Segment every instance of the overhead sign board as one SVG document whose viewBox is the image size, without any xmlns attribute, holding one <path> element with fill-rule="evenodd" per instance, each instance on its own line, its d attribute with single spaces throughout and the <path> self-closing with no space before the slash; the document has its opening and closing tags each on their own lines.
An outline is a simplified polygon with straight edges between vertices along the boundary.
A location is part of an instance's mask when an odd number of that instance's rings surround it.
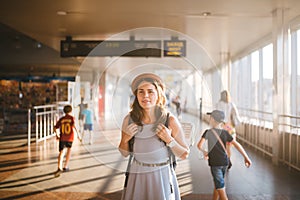
<svg viewBox="0 0 300 200">
<path fill-rule="evenodd" d="M 152 41 L 136 41 L 132 40 L 126 41 L 72 41 L 74 40 L 69 41 L 63 40 L 65 41 L 61 41 L 61 57 L 85 56 L 123 56 L 146 57 L 161 57 L 161 41 L 154 40 Z"/>
<path fill-rule="evenodd" d="M 162 41 L 158 40 L 144 40 L 146 41 L 127 40 L 95 41 L 61 40 L 61 57 L 73 57 L 80 56 L 84 57 L 89 56 L 97 56 L 101 57 L 106 56 L 119 56 L 142 57 L 162 57 L 162 51 L 164 56 L 171 57 L 186 57 L 186 40 L 167 40 L 163 41 L 163 47 L 162 45 Z"/>
<path fill-rule="evenodd" d="M 186 55 L 186 41 L 184 40 L 167 40 L 169 41 L 164 41 L 164 56 L 177 57 L 185 57 Z"/>
</svg>

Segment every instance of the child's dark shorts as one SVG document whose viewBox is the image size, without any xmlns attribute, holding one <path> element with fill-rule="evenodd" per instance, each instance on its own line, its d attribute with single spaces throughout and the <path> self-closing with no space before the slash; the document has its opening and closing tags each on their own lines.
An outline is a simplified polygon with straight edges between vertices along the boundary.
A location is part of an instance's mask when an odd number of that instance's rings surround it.
<svg viewBox="0 0 300 200">
<path fill-rule="evenodd" d="M 59 144 L 59 153 L 61 151 L 66 147 L 67 148 L 71 148 L 72 147 L 72 143 L 74 142 L 63 141 L 60 141 Z"/>
<path fill-rule="evenodd" d="M 226 170 L 227 170 L 227 166 L 211 166 L 211 171 L 213 178 L 215 186 L 215 189 L 221 189 L 225 188 L 225 183 L 224 179 Z"/>
<path fill-rule="evenodd" d="M 93 129 L 93 124 L 84 124 L 84 130 L 87 130 L 92 131 Z"/>
</svg>

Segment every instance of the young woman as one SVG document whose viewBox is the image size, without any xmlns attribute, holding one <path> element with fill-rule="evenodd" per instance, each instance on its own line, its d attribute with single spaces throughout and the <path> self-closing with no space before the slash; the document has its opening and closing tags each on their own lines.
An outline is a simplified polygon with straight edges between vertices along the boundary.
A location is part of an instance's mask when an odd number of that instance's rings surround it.
<svg viewBox="0 0 300 200">
<path fill-rule="evenodd" d="M 219 101 L 216 105 L 216 109 L 219 110 L 223 111 L 225 116 L 224 119 L 223 128 L 229 132 L 229 135 L 230 133 L 235 140 L 236 138 L 236 131 L 235 127 L 241 123 L 241 119 L 240 118 L 239 113 L 236 106 L 231 100 L 230 93 L 226 90 L 225 90 L 221 92 Z M 226 147 L 229 158 L 229 163 L 228 168 L 229 170 L 232 166 L 232 163 L 230 159 L 231 153 L 231 146 L 232 146 L 229 142 Z"/>
<path fill-rule="evenodd" d="M 119 147 L 121 154 L 126 157 L 132 152 L 134 157 L 130 169 L 126 191 L 124 189 L 123 199 L 180 199 L 180 194 L 176 176 L 170 160 L 170 154 L 173 153 L 177 158 L 186 159 L 189 153 L 189 148 L 185 141 L 183 132 L 180 124 L 176 118 L 165 110 L 165 102 L 166 100 L 164 86 L 160 78 L 156 74 L 146 73 L 138 76 L 134 79 L 131 85 L 131 89 L 135 96 L 135 99 L 132 105 L 130 113 L 124 118 L 122 128 L 122 135 Z M 134 144 L 129 146 L 129 143 Z"/>
</svg>

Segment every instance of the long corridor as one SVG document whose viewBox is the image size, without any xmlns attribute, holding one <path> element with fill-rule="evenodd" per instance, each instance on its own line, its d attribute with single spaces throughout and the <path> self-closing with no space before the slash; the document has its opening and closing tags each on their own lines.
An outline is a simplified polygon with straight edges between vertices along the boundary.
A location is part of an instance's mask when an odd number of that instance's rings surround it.
<svg viewBox="0 0 300 200">
<path fill-rule="evenodd" d="M 109 122 L 105 122 L 96 130 L 93 144 L 81 144 L 77 139 L 74 143 L 69 172 L 63 173 L 59 178 L 54 178 L 53 174 L 57 169 L 58 142 L 53 138 L 37 144 L 33 142 L 28 149 L 27 142 L 27 135 L 18 133 L 2 134 L 0 142 L 0 195 L 1 199 L 120 199 L 121 197 L 124 179 L 124 171 L 128 160 L 122 158 L 117 148 L 120 137 L 120 131 Z M 244 145 L 254 164 L 249 169 L 243 166 L 243 157 L 235 150 L 233 150 L 233 166 L 227 174 L 226 179 L 228 197 L 232 200 L 256 199 L 300 200 L 300 173 L 289 169 L 284 166 L 274 166 L 268 157 L 259 153 Z M 196 144 L 207 125 L 203 123 L 199 123 L 199 119 L 195 116 L 184 114 L 182 118 L 182 124 L 189 123 L 193 124 L 194 132 L 187 135 L 187 139 L 191 145 L 191 152 L 190 156 L 187 160 L 179 161 L 176 170 L 180 186 L 181 194 L 183 200 L 192 199 L 212 199 L 213 184 L 207 162 L 202 156 L 196 148 Z"/>
</svg>

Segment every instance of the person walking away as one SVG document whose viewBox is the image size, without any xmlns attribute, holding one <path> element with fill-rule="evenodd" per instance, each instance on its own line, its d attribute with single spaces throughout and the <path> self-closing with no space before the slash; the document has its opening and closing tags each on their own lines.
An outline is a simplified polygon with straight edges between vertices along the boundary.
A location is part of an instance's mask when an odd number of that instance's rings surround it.
<svg viewBox="0 0 300 200">
<path fill-rule="evenodd" d="M 125 157 L 133 155 L 132 164 L 128 166 L 129 171 L 127 182 L 127 186 L 123 191 L 122 200 L 145 199 L 157 199 L 180 200 L 180 193 L 178 183 L 170 155 L 171 153 L 182 159 L 186 159 L 189 153 L 189 148 L 185 141 L 185 137 L 180 124 L 176 117 L 166 110 L 165 104 L 166 100 L 165 93 L 165 89 L 161 78 L 154 74 L 150 73 L 146 73 L 138 76 L 132 81 L 131 89 L 135 96 L 134 102 L 131 107 L 131 110 L 123 120 L 122 129 L 121 140 L 119 144 L 119 151 Z"/>
<path fill-rule="evenodd" d="M 172 103 L 175 105 L 176 109 L 177 117 L 181 118 L 181 105 L 180 96 L 177 95 L 175 98 L 176 99 L 173 99 Z"/>
<path fill-rule="evenodd" d="M 209 164 L 215 187 L 213 193 L 213 200 L 227 200 L 228 198 L 225 189 L 225 183 L 224 179 L 227 168 L 229 163 L 229 159 L 226 150 L 226 146 L 229 142 L 237 149 L 244 158 L 245 166 L 249 168 L 252 163 L 249 157 L 244 149 L 241 144 L 236 141 L 228 132 L 228 131 L 222 128 L 222 124 L 225 117 L 224 112 L 219 110 L 215 110 L 210 113 L 206 113 L 210 116 L 209 124 L 211 129 L 206 129 L 197 145 L 198 149 L 203 153 L 206 158 L 208 158 L 208 164 Z M 208 150 L 203 149 L 203 145 L 207 139 L 208 143 Z"/>
<path fill-rule="evenodd" d="M 226 90 L 225 90 L 221 92 L 219 101 L 216 105 L 216 109 L 219 110 L 223 111 L 225 115 L 224 120 L 223 128 L 226 130 L 236 139 L 236 126 L 240 124 L 241 122 L 240 116 L 236 106 L 231 100 L 230 93 Z M 227 151 L 230 159 L 231 154 L 231 146 L 229 143 L 227 146 Z M 229 164 L 228 168 L 229 170 L 232 166 L 231 158 L 230 160 L 229 158 Z"/>
<path fill-rule="evenodd" d="M 59 177 L 63 170 L 64 171 L 68 171 L 69 169 L 69 163 L 71 155 L 71 150 L 74 138 L 74 130 L 76 131 L 78 139 L 81 140 L 81 139 L 75 126 L 75 121 L 73 116 L 71 115 L 72 109 L 71 105 L 65 105 L 63 109 L 65 115 L 59 119 L 54 128 L 54 131 L 56 135 L 56 139 L 59 140 L 59 147 L 58 164 L 58 168 L 54 175 L 55 177 Z M 67 149 L 66 157 L 65 162 L 63 166 L 64 153 L 64 149 L 67 148 Z M 59 129 L 59 133 L 57 133 L 57 129 Z"/>
<path fill-rule="evenodd" d="M 78 118 L 79 122 L 79 131 L 81 135 L 83 132 L 84 126 L 83 128 L 84 124 L 83 126 L 84 123 L 83 118 L 84 117 L 82 113 L 82 112 L 85 108 L 85 104 L 83 103 L 84 99 L 85 98 L 81 97 L 81 101 L 79 105 L 78 104 L 79 110 Z"/>
<path fill-rule="evenodd" d="M 82 142 L 84 142 L 84 136 L 87 131 L 89 134 L 89 144 L 92 144 L 93 142 L 93 114 L 92 110 L 88 108 L 88 104 L 85 104 L 85 107 L 83 111 L 82 110 L 83 120 L 84 124 L 83 125 Z"/>
</svg>

